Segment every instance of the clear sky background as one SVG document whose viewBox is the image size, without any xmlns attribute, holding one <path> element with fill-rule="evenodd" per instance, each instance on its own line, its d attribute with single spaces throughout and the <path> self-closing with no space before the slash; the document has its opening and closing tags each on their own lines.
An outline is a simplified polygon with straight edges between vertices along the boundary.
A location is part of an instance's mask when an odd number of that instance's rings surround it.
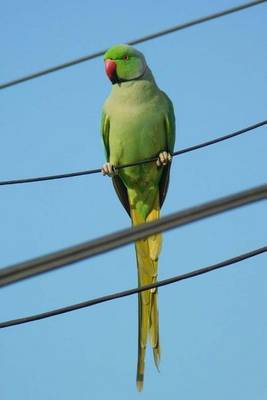
<svg viewBox="0 0 267 400">
<path fill-rule="evenodd" d="M 265 254 L 226 269 L 163 288 L 159 291 L 162 358 L 160 374 L 155 370 L 150 350 L 147 355 L 145 386 L 141 395 L 136 392 L 135 384 L 137 341 L 137 300 L 135 296 L 41 321 L 0 331 L 0 400 L 140 399 L 190 399 L 221 400 L 229 399 L 262 400 L 267 399 L 267 258 Z M 138 49 L 143 51 L 159 85 L 173 100 L 177 122 L 176 149 L 199 143 L 247 126 L 266 118 L 267 42 L 267 3 L 250 9 L 139 45 Z M 99 125 L 101 107 L 110 90 L 110 83 L 105 75 L 102 58 L 47 76 L 0 92 L 0 180 L 68 172 L 100 167 L 104 161 Z M 241 3 L 233 0 L 189 0 L 92 2 L 84 0 L 44 1 L 2 1 L 0 21 L 1 82 L 122 42 Z M 0 188 L 0 263 L 2 267 L 84 241 L 129 226 L 129 221 L 113 190 L 110 180 L 99 175 L 71 179 Z M 177 157 L 173 163 L 170 188 L 162 214 L 169 213 L 266 182 L 267 127 L 262 127 L 250 134 L 192 153 Z M 137 282 L 134 247 L 128 247 L 0 290 L 0 321 L 40 312 L 78 302 L 118 290 L 135 287 Z M 165 234 L 160 264 L 160 278 L 164 278 L 223 260 L 267 244 L 266 202 L 260 202 Z"/>
</svg>

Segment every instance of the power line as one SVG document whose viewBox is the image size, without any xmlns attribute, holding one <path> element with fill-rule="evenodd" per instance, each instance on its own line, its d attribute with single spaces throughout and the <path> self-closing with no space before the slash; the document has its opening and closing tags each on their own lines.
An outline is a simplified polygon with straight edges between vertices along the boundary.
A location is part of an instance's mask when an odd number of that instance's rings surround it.
<svg viewBox="0 0 267 400">
<path fill-rule="evenodd" d="M 96 169 L 86 170 L 69 173 L 53 175 L 37 177 L 21 179 L 9 180 L 0 181 L 0 186 L 31 183 L 52 180 L 56 180 L 76 177 L 79 176 L 101 173 L 101 169 L 100 168 Z M 199 144 L 176 151 L 172 155 L 173 157 L 181 155 L 187 153 L 221 142 L 252 131 L 267 124 L 267 120 L 265 120 L 254 124 L 242 129 L 209 141 L 204 142 Z M 117 169 L 121 169 L 138 165 L 152 162 L 157 160 L 157 157 L 152 157 L 152 158 L 118 166 Z"/>
<path fill-rule="evenodd" d="M 193 26 L 234 13 L 266 2 L 267 0 L 257 0 L 246 3 L 218 12 L 182 23 L 166 29 L 147 35 L 131 41 L 126 43 L 130 45 L 135 45 L 173 33 L 177 31 L 192 27 Z M 0 85 L 0 89 L 4 89 L 33 79 L 76 65 L 102 56 L 106 51 L 105 49 L 84 56 L 76 59 L 71 60 L 61 64 L 27 75 L 7 82 Z"/>
<path fill-rule="evenodd" d="M 0 270 L 0 287 L 46 272 L 54 270 L 79 261 L 93 257 L 118 248 L 152 235 L 169 230 L 230 210 L 265 199 L 267 198 L 267 184 L 224 197 L 193 207 L 168 215 L 157 220 L 112 233 L 93 240 L 89 241 L 40 257 L 4 268 Z"/>
<path fill-rule="evenodd" d="M 21 318 L 5 321 L 0 324 L 0 329 L 6 328 L 11 326 L 23 324 L 47 318 L 81 309 L 117 299 L 139 293 L 143 291 L 168 285 L 180 281 L 192 278 L 218 269 L 223 268 L 250 258 L 254 257 L 267 251 L 267 246 L 245 253 L 233 258 L 227 259 L 221 262 L 199 269 L 181 275 L 177 275 L 173 277 L 159 281 L 155 283 L 132 289 L 127 290 L 96 298 L 76 304 L 33 315 Z"/>
</svg>

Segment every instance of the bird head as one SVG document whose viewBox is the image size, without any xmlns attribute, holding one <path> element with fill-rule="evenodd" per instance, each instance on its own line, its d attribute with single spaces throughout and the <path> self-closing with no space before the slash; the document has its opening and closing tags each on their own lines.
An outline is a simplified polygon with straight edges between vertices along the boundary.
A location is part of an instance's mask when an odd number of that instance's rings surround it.
<svg viewBox="0 0 267 400">
<path fill-rule="evenodd" d="M 104 56 L 105 68 L 107 76 L 111 80 L 112 84 L 120 83 L 135 80 L 141 78 L 144 74 L 147 67 L 146 63 L 145 58 L 141 52 L 130 46 L 125 44 L 121 44 L 112 47 L 105 52 Z"/>
</svg>

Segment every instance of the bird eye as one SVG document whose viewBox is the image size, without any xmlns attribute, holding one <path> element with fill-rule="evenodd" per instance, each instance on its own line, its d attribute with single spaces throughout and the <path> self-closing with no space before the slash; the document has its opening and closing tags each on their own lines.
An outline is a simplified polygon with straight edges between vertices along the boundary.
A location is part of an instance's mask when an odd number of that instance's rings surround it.
<svg viewBox="0 0 267 400">
<path fill-rule="evenodd" d="M 127 61 L 129 58 L 129 56 L 128 55 L 124 55 L 123 57 L 124 58 L 122 59 Z"/>
</svg>

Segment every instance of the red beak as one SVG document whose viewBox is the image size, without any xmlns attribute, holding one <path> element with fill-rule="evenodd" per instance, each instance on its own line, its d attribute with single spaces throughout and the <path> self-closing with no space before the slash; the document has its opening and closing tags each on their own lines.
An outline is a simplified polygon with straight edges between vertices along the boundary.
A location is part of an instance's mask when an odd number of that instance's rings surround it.
<svg viewBox="0 0 267 400">
<path fill-rule="evenodd" d="M 116 76 L 116 63 L 112 60 L 108 59 L 106 60 L 105 61 L 105 67 L 106 73 L 110 80 L 113 81 Z"/>
</svg>

